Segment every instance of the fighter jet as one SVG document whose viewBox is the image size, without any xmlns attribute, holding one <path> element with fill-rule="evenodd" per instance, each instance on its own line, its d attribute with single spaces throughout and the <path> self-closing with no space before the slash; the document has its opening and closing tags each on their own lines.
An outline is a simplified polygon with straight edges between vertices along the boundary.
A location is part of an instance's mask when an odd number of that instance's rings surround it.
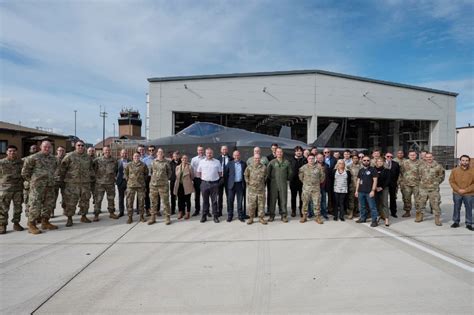
<svg viewBox="0 0 474 315">
<path fill-rule="evenodd" d="M 253 155 L 253 148 L 257 146 L 262 149 L 262 154 L 269 154 L 271 146 L 274 142 L 284 149 L 285 154 L 293 155 L 293 151 L 296 146 L 300 146 L 304 149 L 314 147 L 321 149 L 325 146 L 338 126 L 338 123 L 331 123 L 311 145 L 305 143 L 300 141 L 290 139 L 291 130 L 290 127 L 283 127 L 278 137 L 266 135 L 241 129 L 228 127 L 212 123 L 204 122 L 196 122 L 181 131 L 175 135 L 161 138 L 149 141 L 146 145 L 152 145 L 163 148 L 168 156 L 174 151 L 178 150 L 182 154 L 186 154 L 192 156 L 196 155 L 196 148 L 198 144 L 204 147 L 211 147 L 217 156 L 221 145 L 227 145 L 230 153 L 234 150 L 240 150 L 243 160 Z"/>
</svg>

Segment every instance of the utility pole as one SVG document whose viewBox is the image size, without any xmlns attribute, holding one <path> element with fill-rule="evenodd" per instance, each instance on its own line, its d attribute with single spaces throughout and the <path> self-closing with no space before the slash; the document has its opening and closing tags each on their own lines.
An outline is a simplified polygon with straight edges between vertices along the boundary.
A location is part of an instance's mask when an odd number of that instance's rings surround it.
<svg viewBox="0 0 474 315">
<path fill-rule="evenodd" d="M 115 139 L 115 123 L 113 123 L 113 136 Z"/>
<path fill-rule="evenodd" d="M 105 113 L 105 108 L 104 106 L 104 111 L 101 110 L 101 106 L 100 109 L 100 117 L 104 118 L 103 119 L 103 139 L 102 146 L 105 146 L 105 118 L 106 118 L 108 113 L 106 111 Z"/>
<path fill-rule="evenodd" d="M 77 110 L 74 110 L 74 136 L 77 137 Z"/>
</svg>

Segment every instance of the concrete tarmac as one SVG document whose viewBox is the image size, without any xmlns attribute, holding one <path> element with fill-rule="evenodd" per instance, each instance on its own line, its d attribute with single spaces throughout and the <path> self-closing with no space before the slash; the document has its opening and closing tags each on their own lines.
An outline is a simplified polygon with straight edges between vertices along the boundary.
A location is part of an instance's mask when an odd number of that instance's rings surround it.
<svg viewBox="0 0 474 315">
<path fill-rule="evenodd" d="M 357 224 L 351 220 L 344 222 L 330 220 L 319 226 L 313 220 L 301 225 L 295 217 L 286 224 L 278 220 L 265 226 L 256 223 L 250 226 L 235 220 L 229 224 L 222 218 L 219 224 L 209 221 L 203 224 L 196 217 L 188 221 L 173 219 L 171 226 L 166 226 L 162 217 L 152 226 L 137 222 L 137 214 L 132 225 L 125 224 L 126 216 L 112 221 L 105 212 L 98 223 L 82 224 L 76 215 L 74 227 L 65 228 L 65 216 L 60 216 L 52 220 L 60 229 L 36 236 L 23 232 L 12 232 L 10 223 L 8 234 L 0 236 L 0 314 L 189 314 L 382 314 L 472 314 L 474 310 L 474 234 L 465 228 L 463 208 L 461 228 L 451 229 L 452 199 L 447 179 L 442 187 L 443 227 L 436 227 L 432 215 L 427 214 L 423 223 L 415 223 L 413 218 L 401 218 L 401 209 L 397 220 L 392 218 L 391 227 L 370 228 L 368 224 Z M 400 195 L 397 208 L 402 209 Z"/>
</svg>

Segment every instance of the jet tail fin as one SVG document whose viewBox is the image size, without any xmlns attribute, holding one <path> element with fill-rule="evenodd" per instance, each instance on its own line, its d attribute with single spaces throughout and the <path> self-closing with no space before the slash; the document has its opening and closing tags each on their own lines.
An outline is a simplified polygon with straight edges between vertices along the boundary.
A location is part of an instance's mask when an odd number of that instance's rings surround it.
<svg viewBox="0 0 474 315">
<path fill-rule="evenodd" d="M 280 138 L 284 138 L 291 139 L 291 127 L 286 126 L 282 126 L 280 130 L 279 135 Z"/>
<path fill-rule="evenodd" d="M 312 147 L 322 147 L 326 146 L 332 136 L 336 130 L 338 126 L 338 123 L 332 122 L 331 122 L 327 128 L 322 132 L 312 144 Z"/>
</svg>

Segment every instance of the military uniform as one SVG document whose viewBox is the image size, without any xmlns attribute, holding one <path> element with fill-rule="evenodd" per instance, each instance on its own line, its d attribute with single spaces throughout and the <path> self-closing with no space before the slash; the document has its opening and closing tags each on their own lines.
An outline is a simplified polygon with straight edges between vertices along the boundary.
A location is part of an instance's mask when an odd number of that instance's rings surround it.
<svg viewBox="0 0 474 315">
<path fill-rule="evenodd" d="M 413 161 L 409 159 L 405 159 L 400 166 L 401 182 L 401 189 L 404 205 L 404 209 L 406 213 L 402 216 L 406 217 L 410 217 L 410 212 L 412 208 L 412 195 L 414 198 L 416 211 L 419 212 L 420 208 L 418 201 L 419 188 L 420 178 L 420 174 L 419 167 L 421 162 L 417 160 Z"/>
<path fill-rule="evenodd" d="M 118 164 L 116 158 L 102 156 L 95 159 L 93 163 L 93 167 L 95 175 L 95 187 L 96 193 L 94 208 L 94 213 L 97 217 L 101 212 L 101 208 L 103 199 L 106 192 L 107 194 L 107 207 L 109 214 L 110 212 L 111 217 L 116 218 L 115 216 L 111 216 L 115 213 L 115 181 L 118 170 Z"/>
<path fill-rule="evenodd" d="M 55 194 L 54 190 L 56 183 L 56 178 L 57 160 L 53 155 L 40 152 L 38 152 L 27 158 L 23 166 L 21 174 L 25 180 L 29 182 L 29 209 L 28 222 L 31 233 L 35 234 L 39 233 L 35 225 L 36 220 L 40 218 L 42 219 L 42 229 L 56 229 L 57 227 L 49 223 L 49 219 L 55 205 Z"/>
<path fill-rule="evenodd" d="M 64 195 L 65 185 L 64 181 L 59 180 L 58 176 L 57 179 L 54 191 L 55 193 L 55 205 L 56 205 L 58 197 L 59 197 L 59 190 L 61 190 L 61 194 L 62 198 L 61 205 L 63 209 L 64 213 L 65 212 L 66 206 L 65 198 Z M 58 168 L 65 156 L 64 154 L 62 157 L 57 157 L 56 155 L 57 162 Z M 54 217 L 54 209 L 55 211 L 54 207 L 53 210 L 51 214 L 51 217 Z"/>
<path fill-rule="evenodd" d="M 4 232 L 8 222 L 8 215 L 11 202 L 13 201 L 13 216 L 12 223 L 14 223 L 14 230 L 24 230 L 19 228 L 18 227 L 21 217 L 23 197 L 23 180 L 21 173 L 23 165 L 23 161 L 20 159 L 9 160 L 8 158 L 0 159 L 0 224 Z"/>
<path fill-rule="evenodd" d="M 97 202 L 96 189 L 96 181 L 95 174 L 93 171 L 92 173 L 90 185 L 90 194 L 92 198 L 92 201 L 94 205 L 94 207 Z M 92 167 L 94 167 L 94 163 L 95 157 L 93 156 L 89 156 L 89 159 L 90 157 Z"/>
<path fill-rule="evenodd" d="M 29 196 L 28 198 L 29 192 L 29 182 L 24 180 L 23 183 L 23 201 L 25 205 L 25 214 L 28 218 L 29 212 L 29 206 L 28 202 Z M 27 155 L 27 157 L 23 157 L 22 159 L 23 165 L 24 163 L 28 157 Z"/>
<path fill-rule="evenodd" d="M 267 168 L 262 162 L 258 165 L 248 165 L 244 172 L 244 176 L 246 184 L 247 192 L 247 200 L 248 198 L 247 206 L 249 209 L 249 215 L 250 217 L 248 223 L 253 221 L 256 214 L 256 210 L 258 209 L 258 216 L 261 223 L 266 224 L 266 222 L 264 219 L 265 213 L 264 209 L 265 205 L 265 184 L 267 177 Z"/>
<path fill-rule="evenodd" d="M 287 204 L 288 184 L 288 180 L 292 177 L 292 172 L 290 162 L 283 158 L 280 162 L 278 159 L 274 159 L 269 163 L 268 168 L 268 176 L 271 182 L 270 189 L 270 199 L 269 210 L 271 221 L 275 215 L 275 211 L 277 200 L 279 205 L 280 215 L 282 216 L 282 220 L 287 221 Z"/>
<path fill-rule="evenodd" d="M 127 213 L 129 218 L 127 223 L 131 223 L 133 214 L 133 207 L 135 196 L 137 196 L 137 205 L 140 215 L 140 219 L 143 223 L 145 221 L 144 216 L 145 190 L 146 192 L 146 180 L 149 171 L 147 165 L 141 161 L 137 162 L 133 161 L 128 163 L 124 171 L 124 176 L 127 181 L 126 200 L 127 198 Z"/>
<path fill-rule="evenodd" d="M 348 199 L 348 200 L 349 219 L 353 219 L 351 218 L 358 213 L 358 201 L 356 197 L 355 198 L 355 193 L 357 185 L 357 180 L 360 169 L 362 167 L 360 163 L 357 164 L 353 163 L 345 169 L 351 173 L 351 184 L 349 188 Z"/>
<path fill-rule="evenodd" d="M 435 215 L 436 224 L 441 225 L 439 220 L 441 213 L 440 205 L 441 203 L 441 199 L 439 187 L 445 178 L 445 170 L 440 164 L 434 161 L 430 164 L 424 162 L 420 162 L 419 170 L 420 176 L 420 181 L 418 199 L 419 208 L 417 210 L 417 222 L 420 222 L 423 218 L 423 210 L 422 210 L 425 206 L 427 201 L 429 200 L 431 209 Z"/>
<path fill-rule="evenodd" d="M 169 198 L 170 200 L 169 187 L 169 180 L 171 177 L 171 167 L 168 161 L 164 159 L 160 160 L 156 159 L 152 162 L 150 170 L 151 170 L 150 188 L 151 216 L 148 223 L 151 224 L 155 223 L 157 213 L 157 209 L 159 209 L 160 203 L 160 199 L 163 203 L 164 207 L 164 212 L 166 224 L 170 224 L 170 205 Z"/>
<path fill-rule="evenodd" d="M 67 154 L 62 161 L 59 170 L 59 176 L 60 180 L 65 182 L 64 196 L 66 205 L 66 215 L 69 218 L 67 226 L 73 225 L 70 219 L 75 213 L 77 204 L 79 203 L 80 213 L 83 217 L 80 221 L 88 223 L 91 222 L 85 217 L 89 210 L 89 201 L 91 197 L 91 184 L 94 178 L 92 159 L 85 153 L 80 154 L 75 151 Z"/>
<path fill-rule="evenodd" d="M 306 164 L 299 169 L 299 178 L 303 184 L 303 192 L 302 196 L 303 202 L 303 217 L 300 222 L 305 222 L 308 214 L 308 206 L 311 200 L 313 202 L 316 218 L 317 223 L 322 223 L 321 214 L 320 212 L 321 208 L 320 206 L 321 204 L 320 200 L 321 196 L 320 185 L 325 179 L 325 173 L 321 166 L 316 163 L 312 165 Z"/>
</svg>

